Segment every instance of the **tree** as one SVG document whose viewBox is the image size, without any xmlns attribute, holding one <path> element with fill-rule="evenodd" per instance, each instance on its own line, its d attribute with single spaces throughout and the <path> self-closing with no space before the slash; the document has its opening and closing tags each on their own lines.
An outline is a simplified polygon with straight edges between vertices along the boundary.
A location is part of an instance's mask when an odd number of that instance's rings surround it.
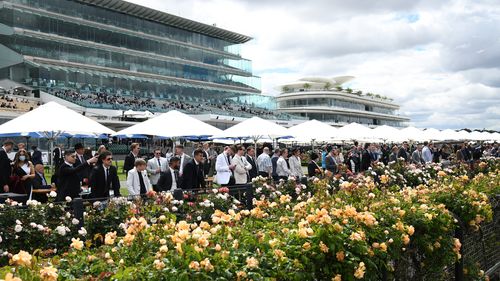
<svg viewBox="0 0 500 281">
<path fill-rule="evenodd" d="M 352 92 L 353 94 L 353 90 L 349 88 L 348 89 L 347 87 L 346 92 L 351 94 Z"/>
<path fill-rule="evenodd" d="M 286 93 L 290 91 L 290 88 L 287 86 L 283 86 L 282 88 L 282 92 Z"/>
<path fill-rule="evenodd" d="M 331 87 L 331 83 L 330 82 L 326 82 L 323 88 L 325 89 L 323 90 L 329 90 Z"/>
<path fill-rule="evenodd" d="M 308 83 L 304 83 L 306 84 L 303 84 L 303 88 L 306 89 L 310 89 L 311 87 L 312 86 Z"/>
<path fill-rule="evenodd" d="M 337 86 L 335 87 L 337 91 L 342 91 L 343 90 L 341 86 Z"/>
</svg>

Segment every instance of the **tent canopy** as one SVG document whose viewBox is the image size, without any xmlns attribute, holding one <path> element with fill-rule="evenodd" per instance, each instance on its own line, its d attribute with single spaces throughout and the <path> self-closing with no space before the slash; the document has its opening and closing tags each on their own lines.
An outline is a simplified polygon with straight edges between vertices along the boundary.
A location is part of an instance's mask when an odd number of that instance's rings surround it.
<svg viewBox="0 0 500 281">
<path fill-rule="evenodd" d="M 337 134 L 334 139 L 337 140 L 345 141 L 356 140 L 363 141 L 361 140 L 366 140 L 369 138 L 373 138 L 371 129 L 363 125 L 354 122 L 340 128 L 337 130 Z"/>
<path fill-rule="evenodd" d="M 315 120 L 310 120 L 297 125 L 292 127 L 288 129 L 289 134 L 293 137 L 292 141 L 304 142 L 319 141 L 327 141 L 333 139 L 337 133 L 337 129 L 325 123 Z"/>
<path fill-rule="evenodd" d="M 273 122 L 256 117 L 251 117 L 253 118 L 248 119 L 225 130 L 219 134 L 213 136 L 213 138 L 227 138 L 250 139 L 257 140 L 265 138 L 273 139 L 291 137 L 291 136 L 287 129 Z"/>
<path fill-rule="evenodd" d="M 48 138 L 55 138 L 62 134 L 77 135 L 87 135 L 98 136 L 102 134 L 114 134 L 114 131 L 89 118 L 55 102 L 49 102 L 12 120 L 0 125 L 0 134 L 19 134 L 19 136 L 27 136 L 34 133 L 39 134 Z"/>
<path fill-rule="evenodd" d="M 203 137 L 210 136 L 222 133 L 220 129 L 178 111 L 174 110 L 164 113 L 156 117 L 137 124 L 120 131 L 115 134 L 116 136 L 139 135 L 149 135 L 168 138 L 191 137 Z"/>
</svg>

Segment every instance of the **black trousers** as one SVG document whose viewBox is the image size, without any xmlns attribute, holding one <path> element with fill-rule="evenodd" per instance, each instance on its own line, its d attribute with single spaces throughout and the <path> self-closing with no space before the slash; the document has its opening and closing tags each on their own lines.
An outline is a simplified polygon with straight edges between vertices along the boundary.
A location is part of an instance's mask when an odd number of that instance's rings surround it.
<svg viewBox="0 0 500 281">
<path fill-rule="evenodd" d="M 266 178 L 269 177 L 269 173 L 260 171 L 258 173 L 259 176 L 266 177 Z"/>
</svg>

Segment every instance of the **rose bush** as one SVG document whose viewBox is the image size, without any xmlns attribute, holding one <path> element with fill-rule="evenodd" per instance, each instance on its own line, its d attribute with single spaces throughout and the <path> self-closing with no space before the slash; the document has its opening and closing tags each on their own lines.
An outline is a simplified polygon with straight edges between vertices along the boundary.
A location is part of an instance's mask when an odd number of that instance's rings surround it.
<svg viewBox="0 0 500 281">
<path fill-rule="evenodd" d="M 106 208 L 87 211 L 86 223 L 99 215 L 111 216 L 117 221 L 106 219 L 107 228 L 95 228 L 91 233 L 103 231 L 97 241 L 92 235 L 68 237 L 63 251 L 59 250 L 55 255 L 44 257 L 37 251 L 22 252 L 8 248 L 9 265 L 0 269 L 0 278 L 8 273 L 26 280 L 50 280 L 56 273 L 59 279 L 108 280 L 212 280 L 260 280 L 272 278 L 279 280 L 379 280 L 384 276 L 395 278 L 408 259 L 416 261 L 421 274 L 433 280 L 440 279 L 447 268 L 461 258 L 461 242 L 452 236 L 461 219 L 470 231 L 474 231 L 484 222 L 491 221 L 492 213 L 488 198 L 499 192 L 500 180 L 498 161 L 489 161 L 481 168 L 457 166 L 444 169 L 430 166 L 414 172 L 415 167 L 377 167 L 365 175 L 310 180 L 305 188 L 293 181 L 284 181 L 274 185 L 259 179 L 254 181 L 256 198 L 252 210 L 244 210 L 222 189 L 198 196 L 187 195 L 182 201 L 174 200 L 171 194 L 152 194 L 150 198 L 120 205 L 124 209 L 114 214 L 112 203 Z M 480 280 L 486 278 L 481 271 L 470 269 L 466 278 Z M 401 183 L 399 175 L 415 174 L 414 180 Z"/>
</svg>

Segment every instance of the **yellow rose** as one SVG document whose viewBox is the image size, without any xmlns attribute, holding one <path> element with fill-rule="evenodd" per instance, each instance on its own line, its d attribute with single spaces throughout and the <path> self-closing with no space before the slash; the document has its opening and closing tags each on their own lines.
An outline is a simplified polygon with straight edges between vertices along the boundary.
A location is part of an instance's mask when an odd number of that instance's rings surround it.
<svg viewBox="0 0 500 281">
<path fill-rule="evenodd" d="M 303 249 L 307 251 L 308 250 L 311 248 L 311 244 L 309 242 L 305 242 L 302 246 Z"/>
<path fill-rule="evenodd" d="M 413 235 L 415 230 L 413 226 L 410 225 L 408 228 L 408 233 L 411 237 Z"/>
<path fill-rule="evenodd" d="M 355 271 L 354 276 L 354 277 L 358 279 L 362 279 L 364 276 L 366 268 L 364 262 L 360 262 L 358 266 Z"/>
<path fill-rule="evenodd" d="M 339 262 L 343 262 L 345 257 L 344 251 L 340 251 L 336 253 L 336 257 Z"/>
<path fill-rule="evenodd" d="M 259 262 L 256 258 L 252 257 L 250 257 L 246 259 L 246 263 L 248 268 L 257 268 L 259 264 Z"/>
<path fill-rule="evenodd" d="M 204 260 L 200 262 L 200 266 L 206 271 L 210 272 L 214 270 L 214 266 L 213 266 L 208 258 L 205 258 Z"/>
<path fill-rule="evenodd" d="M 341 280 L 341 276 L 342 275 L 338 274 L 336 276 L 332 278 L 332 281 L 341 281 L 342 279 Z"/>
<path fill-rule="evenodd" d="M 328 245 L 327 247 L 321 240 L 319 246 L 321 251 L 325 253 L 328 253 L 329 251 Z"/>
<path fill-rule="evenodd" d="M 21 250 L 19 253 L 14 255 L 9 262 L 11 265 L 26 266 L 28 267 L 32 265 L 31 264 L 32 256 L 27 252 Z"/>
<path fill-rule="evenodd" d="M 163 270 L 161 269 L 165 268 L 165 266 L 164 262 L 157 259 L 153 261 L 155 262 L 153 263 L 155 268 L 158 270 Z"/>
<path fill-rule="evenodd" d="M 108 245 L 113 245 L 115 241 L 117 233 L 116 232 L 116 231 L 112 232 L 108 232 L 105 236 L 105 244 Z"/>
<path fill-rule="evenodd" d="M 44 281 L 56 281 L 58 277 L 57 269 L 51 266 L 47 267 L 44 267 L 44 268 L 40 270 L 40 278 Z"/>
<path fill-rule="evenodd" d="M 72 238 L 72 242 L 70 246 L 75 249 L 78 250 L 82 250 L 83 246 L 83 241 L 80 241 L 80 238 L 74 239 L 76 238 Z"/>
<path fill-rule="evenodd" d="M 5 281 L 22 281 L 22 279 L 17 277 L 14 277 L 12 273 L 7 273 L 5 276 Z"/>
<path fill-rule="evenodd" d="M 199 271 L 200 267 L 200 266 L 199 262 L 195 261 L 193 261 L 189 264 L 189 268 L 193 270 Z"/>
</svg>

